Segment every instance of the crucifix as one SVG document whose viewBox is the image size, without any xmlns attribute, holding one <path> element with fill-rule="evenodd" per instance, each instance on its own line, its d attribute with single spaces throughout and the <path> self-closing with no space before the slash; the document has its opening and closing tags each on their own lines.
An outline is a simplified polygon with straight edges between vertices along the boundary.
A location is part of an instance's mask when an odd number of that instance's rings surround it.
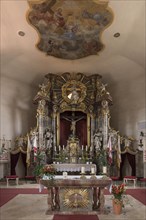
<svg viewBox="0 0 146 220">
<path fill-rule="evenodd" d="M 71 122 L 70 130 L 71 130 L 73 137 L 75 137 L 76 129 L 76 123 L 82 119 L 84 118 L 84 116 L 78 117 L 80 116 L 75 116 L 75 111 L 74 113 L 73 111 L 71 116 L 65 116 L 61 117 L 64 118 L 64 119 Z"/>
</svg>

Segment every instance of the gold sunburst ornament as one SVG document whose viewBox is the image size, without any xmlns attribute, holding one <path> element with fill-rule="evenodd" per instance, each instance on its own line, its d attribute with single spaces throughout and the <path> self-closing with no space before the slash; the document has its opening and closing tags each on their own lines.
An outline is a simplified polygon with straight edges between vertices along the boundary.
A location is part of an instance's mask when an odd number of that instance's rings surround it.
<svg viewBox="0 0 146 220">
<path fill-rule="evenodd" d="M 89 204 L 89 193 L 87 189 L 66 189 L 64 192 L 63 198 L 63 202 L 64 206 L 68 207 L 69 208 L 84 208 L 88 206 Z"/>
</svg>

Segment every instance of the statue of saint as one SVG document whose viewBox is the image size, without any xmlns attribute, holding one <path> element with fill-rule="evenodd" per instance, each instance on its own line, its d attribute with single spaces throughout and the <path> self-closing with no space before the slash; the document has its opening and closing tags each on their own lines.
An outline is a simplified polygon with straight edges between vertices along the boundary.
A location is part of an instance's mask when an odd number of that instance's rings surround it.
<svg viewBox="0 0 146 220">
<path fill-rule="evenodd" d="M 49 149 L 52 147 L 52 140 L 53 136 L 51 130 L 49 129 L 47 129 L 44 135 L 46 142 L 46 148 Z"/>
<path fill-rule="evenodd" d="M 101 148 L 102 135 L 100 131 L 97 131 L 94 135 L 93 139 L 94 137 L 94 144 L 96 151 L 100 150 Z"/>
</svg>

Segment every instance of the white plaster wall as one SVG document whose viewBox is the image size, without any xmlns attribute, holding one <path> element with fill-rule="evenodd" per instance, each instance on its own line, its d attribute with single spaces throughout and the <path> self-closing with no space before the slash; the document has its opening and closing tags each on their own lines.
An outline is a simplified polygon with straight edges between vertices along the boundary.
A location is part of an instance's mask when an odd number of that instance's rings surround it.
<svg viewBox="0 0 146 220">
<path fill-rule="evenodd" d="M 109 90 L 113 99 L 113 105 L 111 108 L 111 127 L 115 128 L 116 130 L 120 131 L 120 134 L 123 135 L 131 136 L 137 139 L 138 137 L 138 132 L 137 123 L 140 121 L 144 121 L 146 120 L 145 115 L 146 106 L 145 105 L 145 76 L 146 75 L 142 74 L 138 76 L 133 78 L 132 78 L 128 81 L 116 81 L 116 83 L 112 83 L 109 88 Z"/>
<path fill-rule="evenodd" d="M 138 147 L 139 137 L 139 133 L 138 122 L 142 121 L 146 121 L 146 114 L 145 89 L 145 74 L 142 74 L 132 78 L 128 81 L 118 81 L 115 83 L 111 84 L 109 89 L 112 97 L 113 99 L 113 105 L 111 108 L 111 127 L 112 127 L 119 131 L 122 136 L 124 136 L 124 135 L 133 137 L 136 141 L 135 140 L 134 147 L 136 148 Z M 138 155 L 136 155 L 136 174 L 138 177 L 145 176 L 145 168 L 142 159 L 139 163 L 138 159 Z M 127 175 L 131 175 L 131 173 L 129 169 L 130 166 L 127 164 L 125 164 L 123 170 L 124 174 Z"/>
<path fill-rule="evenodd" d="M 35 126 L 36 124 L 36 107 L 32 102 L 33 99 L 36 94 L 36 88 L 34 88 L 30 85 L 24 83 L 10 78 L 5 77 L 1 77 L 1 92 L 0 99 L 1 97 L 0 104 L 0 133 L 1 139 L 5 134 L 5 138 L 9 140 L 12 140 L 12 149 L 14 146 L 14 141 L 16 137 L 22 135 L 26 135 L 30 128 Z M 16 168 L 16 174 L 20 176 L 20 177 L 24 176 L 24 167 L 20 157 Z"/>
<path fill-rule="evenodd" d="M 32 102 L 33 99 L 36 93 L 36 88 L 34 88 L 30 85 L 24 83 L 10 78 L 5 77 L 1 77 L 1 112 L 0 116 L 1 124 L 1 138 L 2 138 L 4 134 L 6 139 L 14 140 L 16 136 L 22 135 L 26 135 L 27 131 L 32 127 L 36 125 L 36 107 Z"/>
</svg>

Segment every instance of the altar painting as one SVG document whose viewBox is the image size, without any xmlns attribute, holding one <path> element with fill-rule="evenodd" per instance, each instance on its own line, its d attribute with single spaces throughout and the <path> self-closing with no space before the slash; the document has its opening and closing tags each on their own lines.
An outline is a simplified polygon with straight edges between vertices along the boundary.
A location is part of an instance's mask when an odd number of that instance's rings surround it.
<svg viewBox="0 0 146 220">
<path fill-rule="evenodd" d="M 101 2 L 97 0 L 69 0 L 46 0 L 44 1 L 39 1 L 35 2 L 29 1 L 30 9 L 28 13 L 27 18 L 30 24 L 37 30 L 39 38 L 38 44 L 36 45 L 39 50 L 43 52 L 47 55 L 56 57 L 64 59 L 73 59 L 71 60 L 82 58 L 91 55 L 95 55 L 99 52 L 104 49 L 104 45 L 101 40 L 101 36 L 103 31 L 110 25 L 113 19 L 113 15 L 111 11 L 108 7 L 107 2 Z"/>
</svg>

